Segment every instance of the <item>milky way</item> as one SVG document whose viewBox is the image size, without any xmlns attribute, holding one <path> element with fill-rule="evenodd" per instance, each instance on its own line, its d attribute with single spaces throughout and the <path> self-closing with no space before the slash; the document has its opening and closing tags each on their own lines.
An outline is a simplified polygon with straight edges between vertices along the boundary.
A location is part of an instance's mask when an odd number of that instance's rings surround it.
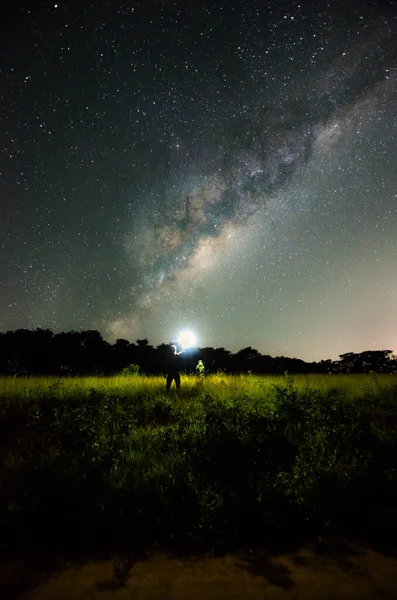
<svg viewBox="0 0 397 600">
<path fill-rule="evenodd" d="M 50 327 L 56 330 L 98 328 L 107 339 L 148 337 L 153 344 L 173 340 L 182 326 L 194 328 L 201 345 L 223 346 L 234 351 L 250 344 L 262 352 L 321 359 L 350 350 L 397 348 L 397 249 L 395 131 L 396 51 L 394 3 L 337 2 L 315 8 L 311 2 L 265 4 L 255 1 L 192 5 L 164 2 L 130 4 L 98 2 L 82 10 L 76 4 L 16 9 L 5 33 L 5 59 L 2 64 L 2 203 L 1 328 Z M 18 45 L 16 34 L 25 36 L 30 54 Z"/>
</svg>

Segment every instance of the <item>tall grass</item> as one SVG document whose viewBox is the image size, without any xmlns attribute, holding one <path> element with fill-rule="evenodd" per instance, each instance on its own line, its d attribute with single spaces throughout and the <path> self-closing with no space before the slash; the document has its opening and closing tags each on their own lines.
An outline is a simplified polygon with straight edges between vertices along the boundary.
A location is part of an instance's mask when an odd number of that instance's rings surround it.
<svg viewBox="0 0 397 600">
<path fill-rule="evenodd" d="M 396 525 L 397 487 L 397 380 L 391 375 L 266 377 L 214 375 L 205 378 L 182 376 L 182 392 L 165 394 L 165 380 L 159 377 L 0 378 L 0 522 L 4 544 L 52 543 L 82 545 L 137 542 L 210 541 L 263 538 L 304 527 L 322 528 L 329 525 L 386 532 Z"/>
<path fill-rule="evenodd" d="M 32 377 L 4 376 L 0 377 L 0 402 L 13 400 L 24 401 L 36 401 L 50 397 L 63 400 L 74 399 L 83 399 L 91 390 L 117 397 L 141 395 L 165 395 L 165 379 L 160 376 L 149 377 L 141 375 L 131 377 L 119 375 L 108 377 Z M 206 377 L 203 386 L 200 377 L 189 375 L 182 375 L 181 380 L 182 391 L 184 395 L 200 394 L 204 391 L 214 397 L 223 398 L 233 395 L 260 398 L 272 395 L 272 388 L 283 384 L 284 376 L 228 375 L 218 373 Z M 369 394 L 386 395 L 397 386 L 397 376 L 370 374 L 366 375 L 296 375 L 291 377 L 294 386 L 301 392 L 312 389 L 326 393 L 332 390 L 338 390 L 347 398 L 354 400 Z"/>
</svg>

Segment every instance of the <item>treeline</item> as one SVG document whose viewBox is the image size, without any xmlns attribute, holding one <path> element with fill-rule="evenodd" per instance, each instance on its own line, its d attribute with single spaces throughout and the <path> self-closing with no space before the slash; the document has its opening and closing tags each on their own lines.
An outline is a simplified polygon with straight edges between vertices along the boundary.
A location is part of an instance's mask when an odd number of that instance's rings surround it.
<svg viewBox="0 0 397 600">
<path fill-rule="evenodd" d="M 100 333 L 94 330 L 65 332 L 54 334 L 50 329 L 39 329 L 33 330 L 20 329 L 0 334 L 0 375 L 80 375 L 97 374 L 110 375 L 119 373 L 131 364 L 138 365 L 142 373 L 149 375 L 164 373 L 167 355 L 170 351 L 170 344 L 161 344 L 156 347 L 151 346 L 147 339 L 138 339 L 135 344 L 120 338 L 113 345 L 105 341 Z M 382 373 L 390 373 L 397 372 L 397 357 L 389 350 L 371 350 L 359 353 L 347 353 L 340 356 L 338 361 L 324 360 L 317 362 L 306 362 L 298 358 L 276 357 L 261 354 L 253 348 L 248 347 L 234 353 L 222 348 L 205 347 L 188 349 L 183 354 L 183 369 L 187 372 L 195 372 L 198 361 L 202 359 L 207 373 L 222 371 L 230 373 L 281 374 L 287 371 L 292 374 L 315 373 L 321 374 L 352 373 L 367 373 L 371 371 Z"/>
</svg>

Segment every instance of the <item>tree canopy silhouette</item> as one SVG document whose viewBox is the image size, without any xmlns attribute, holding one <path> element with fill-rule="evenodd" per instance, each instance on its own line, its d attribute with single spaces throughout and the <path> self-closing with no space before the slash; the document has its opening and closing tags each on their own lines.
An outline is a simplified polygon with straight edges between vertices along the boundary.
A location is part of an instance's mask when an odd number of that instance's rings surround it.
<svg viewBox="0 0 397 600">
<path fill-rule="evenodd" d="M 124 339 L 117 339 L 114 344 L 107 343 L 98 331 L 92 330 L 63 332 L 55 334 L 50 330 L 37 328 L 36 330 L 20 329 L 0 334 L 0 375 L 79 375 L 98 374 L 109 375 L 119 373 L 130 364 L 138 365 L 142 374 L 153 375 L 164 373 L 165 358 L 170 344 L 163 343 L 153 348 L 147 339 L 138 339 L 134 344 Z M 334 361 L 328 359 L 317 362 L 306 362 L 298 358 L 264 356 L 253 347 L 249 346 L 233 353 L 224 348 L 189 348 L 181 355 L 182 369 L 189 373 L 194 373 L 198 360 L 202 360 L 207 373 L 222 371 L 228 373 L 281 374 L 287 371 L 292 374 L 303 373 L 368 373 L 372 371 L 380 373 L 390 373 L 397 372 L 397 357 L 389 350 L 369 350 L 359 353 L 348 352 L 339 356 L 340 360 Z"/>
</svg>

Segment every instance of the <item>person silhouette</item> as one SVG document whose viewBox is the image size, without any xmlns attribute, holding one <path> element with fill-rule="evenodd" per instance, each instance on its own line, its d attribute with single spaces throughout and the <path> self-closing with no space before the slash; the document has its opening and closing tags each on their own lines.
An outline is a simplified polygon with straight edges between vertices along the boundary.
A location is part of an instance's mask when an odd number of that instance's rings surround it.
<svg viewBox="0 0 397 600">
<path fill-rule="evenodd" d="M 167 357 L 166 366 L 166 390 L 168 393 L 171 387 L 172 381 L 175 381 L 177 391 L 181 390 L 180 389 L 180 373 L 181 359 L 180 355 L 182 351 L 178 352 L 176 345 L 171 345 L 169 353 Z"/>
</svg>

